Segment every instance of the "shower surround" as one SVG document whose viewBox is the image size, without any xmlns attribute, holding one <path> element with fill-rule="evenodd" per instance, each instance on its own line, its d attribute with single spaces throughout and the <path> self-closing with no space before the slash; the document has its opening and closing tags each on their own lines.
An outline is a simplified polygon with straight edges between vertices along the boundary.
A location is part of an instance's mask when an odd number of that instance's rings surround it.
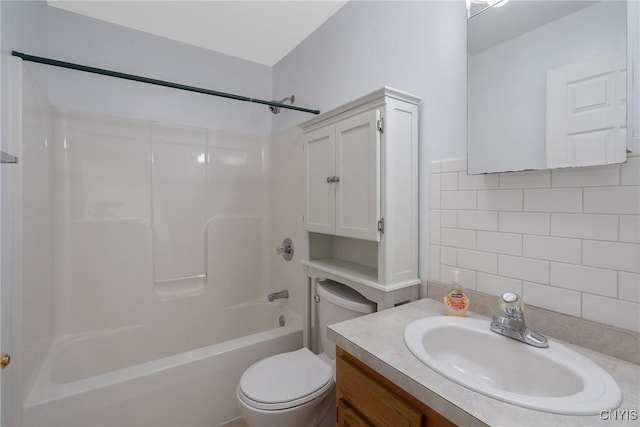
<svg viewBox="0 0 640 427">
<path fill-rule="evenodd" d="M 268 136 L 191 127 L 56 108 L 48 102 L 45 73 L 16 59 L 14 65 L 16 102 L 17 151 L 21 162 L 14 181 L 16 245 L 17 281 L 23 284 L 18 299 L 22 361 L 17 364 L 22 379 L 16 402 L 25 403 L 23 420 L 28 424 L 110 423 L 90 411 L 74 412 L 75 402 L 97 407 L 109 390 L 126 381 L 177 365 L 176 358 L 187 361 L 206 356 L 209 375 L 205 382 L 225 384 L 220 390 L 206 386 L 194 423 L 220 423 L 235 415 L 235 407 L 216 410 L 207 401 L 220 393 L 233 393 L 240 375 L 254 360 L 302 346 L 301 328 L 295 314 L 286 311 L 284 302 L 266 304 L 266 294 L 273 290 L 268 280 L 273 249 L 268 243 Z M 130 422 L 156 425 L 159 420 L 135 416 Z M 290 320 L 284 329 L 277 326 L 278 315 L 285 313 Z M 63 379 L 57 369 L 63 358 L 68 369 Z M 238 339 L 267 333 L 266 344 L 257 345 L 263 338 Z M 241 353 L 228 355 L 224 341 Z M 147 348 L 159 348 L 155 357 L 146 353 Z M 227 371 L 224 383 L 214 372 Z M 240 356 L 250 349 L 251 357 Z M 92 395 L 99 399 L 89 404 Z M 140 395 L 130 400 L 140 402 Z"/>
</svg>

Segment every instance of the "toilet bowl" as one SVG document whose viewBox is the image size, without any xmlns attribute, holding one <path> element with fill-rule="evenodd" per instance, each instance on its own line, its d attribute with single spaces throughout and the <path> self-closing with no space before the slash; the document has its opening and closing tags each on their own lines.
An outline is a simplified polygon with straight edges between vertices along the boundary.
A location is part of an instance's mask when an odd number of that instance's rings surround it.
<svg viewBox="0 0 640 427">
<path fill-rule="evenodd" d="M 269 357 L 254 364 L 244 372 L 237 387 L 237 398 L 242 415 L 249 426 L 299 427 L 303 426 L 316 427 L 335 426 L 335 409 L 334 374 L 335 346 L 326 337 L 326 326 L 375 311 L 376 305 L 352 289 L 339 283 L 327 280 L 319 283 L 317 287 L 318 301 L 318 322 L 323 353 L 317 356 L 306 348 Z"/>
<path fill-rule="evenodd" d="M 324 416 L 336 402 L 329 398 L 334 392 L 334 385 L 331 367 L 307 349 L 303 348 L 297 351 L 280 354 L 261 360 L 245 371 L 237 388 L 237 395 L 243 417 L 249 426 L 276 426 L 280 427 L 319 426 Z"/>
</svg>

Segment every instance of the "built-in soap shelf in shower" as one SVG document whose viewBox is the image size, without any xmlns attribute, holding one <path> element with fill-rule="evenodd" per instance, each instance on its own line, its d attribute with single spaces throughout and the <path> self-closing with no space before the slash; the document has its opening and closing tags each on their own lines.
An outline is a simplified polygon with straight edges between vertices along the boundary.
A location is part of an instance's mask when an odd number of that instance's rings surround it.
<svg viewBox="0 0 640 427">
<path fill-rule="evenodd" d="M 3 151 L 0 151 L 0 163 L 14 164 L 18 163 L 18 158 L 15 156 L 10 154 Z"/>
<path fill-rule="evenodd" d="M 157 296 L 162 300 L 167 300 L 191 296 L 199 295 L 205 292 L 207 281 L 207 273 L 195 275 L 166 279 L 154 279 L 154 290 Z"/>
</svg>

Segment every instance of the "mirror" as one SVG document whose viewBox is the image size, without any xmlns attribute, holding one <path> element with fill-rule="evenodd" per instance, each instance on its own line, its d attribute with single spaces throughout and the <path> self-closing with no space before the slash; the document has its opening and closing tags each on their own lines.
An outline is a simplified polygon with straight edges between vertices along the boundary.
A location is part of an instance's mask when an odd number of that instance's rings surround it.
<svg viewBox="0 0 640 427">
<path fill-rule="evenodd" d="M 627 1 L 553 1 L 507 0 L 482 9 L 468 19 L 468 173 L 473 174 L 621 163 L 626 161 L 627 39 Z"/>
</svg>

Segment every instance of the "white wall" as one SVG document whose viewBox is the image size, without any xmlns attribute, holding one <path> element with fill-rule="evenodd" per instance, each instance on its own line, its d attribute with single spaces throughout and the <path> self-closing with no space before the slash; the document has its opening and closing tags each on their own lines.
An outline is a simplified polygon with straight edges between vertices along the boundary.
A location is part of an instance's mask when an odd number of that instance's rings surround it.
<svg viewBox="0 0 640 427">
<path fill-rule="evenodd" d="M 326 111 L 386 85 L 421 96 L 423 100 L 420 113 L 420 270 L 424 284 L 428 278 L 429 165 L 431 160 L 463 156 L 466 152 L 466 14 L 464 2 L 365 2 L 356 1 L 347 4 L 275 66 L 273 72 L 273 97 L 295 94 L 297 104 Z M 272 206 L 273 228 L 281 234 L 291 234 L 297 247 L 304 246 L 302 225 L 303 169 L 293 166 L 286 175 L 287 185 L 272 185 L 272 199 L 280 201 Z M 274 118 L 273 150 L 285 153 L 292 164 L 299 165 L 303 163 L 300 132 L 290 128 L 312 117 L 301 113 L 286 112 Z M 283 265 L 276 259 L 273 269 L 272 283 L 290 282 L 289 287 L 303 288 L 306 284 L 300 263 Z"/>
<path fill-rule="evenodd" d="M 470 95 L 470 114 L 469 119 L 470 137 L 473 142 L 469 150 L 470 172 L 475 173 L 546 168 L 546 81 L 547 71 L 588 59 L 601 54 L 618 50 L 625 52 L 626 34 L 625 30 L 626 4 L 622 2 L 601 2 L 591 6 L 471 56 L 469 81 Z M 484 19 L 485 15 L 481 14 L 471 19 Z"/>
<path fill-rule="evenodd" d="M 547 244 L 557 238 L 579 241 L 581 256 L 593 249 L 601 251 L 605 245 L 588 234 L 591 220 L 616 221 L 615 230 L 609 228 L 607 239 L 615 248 L 617 258 L 635 261 L 636 267 L 627 265 L 575 263 L 583 273 L 590 267 L 605 271 L 608 283 L 597 283 L 590 289 L 571 289 L 575 284 L 529 280 L 515 277 L 516 288 L 525 292 L 525 301 L 551 309 L 634 330 L 638 312 L 637 238 L 638 214 L 635 210 L 616 210 L 617 203 L 637 203 L 639 173 L 635 159 L 626 165 L 603 169 L 589 168 L 541 173 L 549 178 L 540 185 L 540 175 L 510 173 L 480 177 L 468 177 L 466 171 L 466 18 L 463 2 L 350 2 L 274 67 L 273 80 L 274 97 L 295 93 L 300 104 L 325 111 L 385 85 L 422 96 L 420 142 L 420 275 L 424 284 L 429 277 L 447 282 L 450 266 L 467 270 L 469 286 L 475 288 L 479 278 L 492 274 L 489 286 L 481 285 L 478 289 L 497 294 L 505 279 L 514 277 L 473 270 L 475 252 L 469 260 L 465 250 L 478 251 L 475 240 L 470 248 L 441 243 L 440 229 L 454 229 L 453 234 L 478 233 L 478 229 L 459 226 L 458 217 L 463 209 L 498 218 L 503 209 L 499 202 L 512 190 L 524 197 L 552 197 L 557 187 L 564 191 L 594 195 L 598 192 L 603 199 L 589 199 L 611 212 L 582 210 L 582 206 L 570 212 L 547 206 L 529 208 L 520 200 L 515 213 L 544 213 L 553 227 L 542 234 Z M 272 182 L 272 198 L 279 201 L 272 206 L 273 227 L 278 233 L 291 235 L 298 246 L 303 245 L 302 206 L 303 188 L 294 184 L 302 181 L 303 170 L 294 167 L 280 177 L 290 185 Z M 310 117 L 299 113 L 286 113 L 274 118 L 273 153 L 286 156 L 294 164 L 302 164 L 300 130 L 292 127 Z M 304 290 L 304 276 L 299 265 L 273 264 L 272 281 Z M 447 190 L 453 203 L 466 196 L 475 204 L 463 207 L 440 205 L 440 196 Z M 462 250 L 462 259 L 456 251 L 455 262 L 440 262 L 440 246 Z M 484 180 L 493 184 L 496 193 L 482 194 L 490 200 L 481 208 L 476 203 L 485 184 Z M 555 261 L 539 256 L 520 253 L 519 259 L 540 258 L 549 271 Z M 585 226 L 580 230 L 563 213 L 575 214 Z M 431 177 L 432 160 L 462 159 L 441 164 Z M 607 198 L 609 192 L 622 199 L 612 204 Z M 540 186 L 549 194 L 526 190 Z M 523 242 L 526 231 L 513 231 Z M 540 243 L 534 233 L 526 241 Z M 502 232 L 496 222 L 494 234 Z M 500 259 L 495 250 L 489 257 Z M 626 316 L 613 315 L 615 309 Z"/>
<path fill-rule="evenodd" d="M 266 66 L 87 17 L 50 7 L 48 39 L 50 58 L 163 80 L 262 99 L 271 99 L 271 68 Z M 266 106 L 177 90 L 51 67 L 51 101 L 56 106 L 74 110 L 101 113 L 133 118 L 248 133 L 269 134 L 271 127 L 271 118 Z"/>
<path fill-rule="evenodd" d="M 326 111 L 386 85 L 423 97 L 421 112 L 421 136 L 423 153 L 435 160 L 463 155 L 466 151 L 466 14 L 464 2 L 438 1 L 415 2 L 355 1 L 347 4 L 275 66 L 273 72 L 273 92 L 275 98 L 294 93 L 298 104 Z M 274 131 L 288 128 L 312 117 L 294 112 L 280 115 L 274 120 Z"/>
</svg>

